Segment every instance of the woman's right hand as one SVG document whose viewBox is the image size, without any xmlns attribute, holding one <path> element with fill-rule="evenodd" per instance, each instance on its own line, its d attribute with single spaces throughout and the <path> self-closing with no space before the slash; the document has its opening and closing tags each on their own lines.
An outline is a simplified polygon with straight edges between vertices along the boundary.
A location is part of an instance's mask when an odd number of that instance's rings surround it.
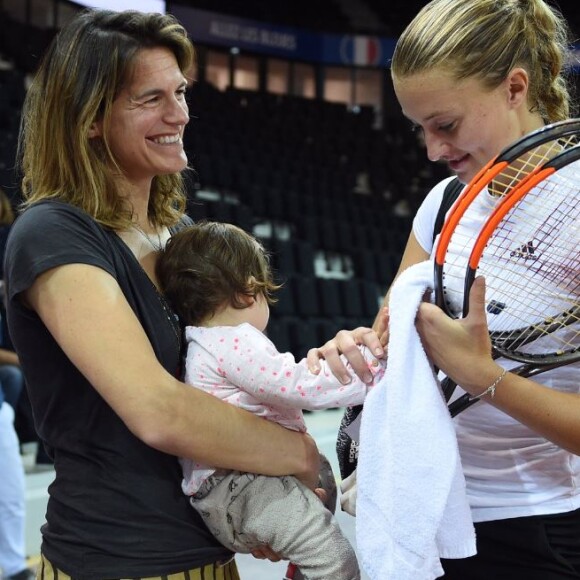
<svg viewBox="0 0 580 580">
<path fill-rule="evenodd" d="M 304 442 L 307 459 L 305 469 L 302 473 L 295 473 L 294 476 L 310 489 L 316 492 L 318 488 L 320 475 L 320 455 L 315 441 L 311 435 L 307 433 L 303 433 Z M 316 494 L 320 497 L 319 493 Z"/>
<path fill-rule="evenodd" d="M 416 321 L 416 326 L 422 340 L 423 346 L 429 358 L 439 369 L 473 395 L 478 395 L 481 391 L 481 383 L 490 384 L 503 369 L 492 360 L 492 350 L 485 310 L 485 280 L 479 276 L 474 282 L 469 295 L 469 314 L 463 319 L 452 319 L 432 303 L 424 302 L 420 305 Z"/>
</svg>

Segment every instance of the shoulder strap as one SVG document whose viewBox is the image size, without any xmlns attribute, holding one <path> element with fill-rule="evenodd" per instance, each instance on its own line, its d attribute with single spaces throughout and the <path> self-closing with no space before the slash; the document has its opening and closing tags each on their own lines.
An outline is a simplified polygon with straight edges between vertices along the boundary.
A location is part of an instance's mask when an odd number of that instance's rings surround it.
<svg viewBox="0 0 580 580">
<path fill-rule="evenodd" d="M 464 187 L 464 184 L 460 182 L 458 178 L 453 178 L 447 185 L 444 191 L 442 201 L 435 220 L 433 234 L 433 242 L 442 229 L 446 214 L 460 194 Z"/>
</svg>

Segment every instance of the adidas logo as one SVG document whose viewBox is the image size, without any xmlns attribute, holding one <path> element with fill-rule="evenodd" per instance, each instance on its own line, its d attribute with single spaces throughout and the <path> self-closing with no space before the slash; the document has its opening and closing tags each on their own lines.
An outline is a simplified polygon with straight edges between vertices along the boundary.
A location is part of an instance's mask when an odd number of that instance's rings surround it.
<svg viewBox="0 0 580 580">
<path fill-rule="evenodd" d="M 515 250 L 510 253 L 510 257 L 518 259 L 522 259 L 526 261 L 533 261 L 537 260 L 539 256 L 536 253 L 536 248 L 533 241 L 529 241 Z"/>
</svg>

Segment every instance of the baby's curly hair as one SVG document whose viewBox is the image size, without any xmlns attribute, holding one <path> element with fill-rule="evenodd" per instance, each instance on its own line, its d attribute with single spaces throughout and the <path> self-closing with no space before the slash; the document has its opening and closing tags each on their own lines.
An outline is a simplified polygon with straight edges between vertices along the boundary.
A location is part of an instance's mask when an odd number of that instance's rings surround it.
<svg viewBox="0 0 580 580">
<path fill-rule="evenodd" d="M 241 309 L 248 305 L 239 298 L 243 295 L 255 297 L 262 294 L 270 305 L 277 301 L 272 294 L 281 287 L 274 283 L 267 253 L 263 246 L 252 236 L 235 225 L 215 222 L 200 221 L 179 231 L 171 237 L 158 260 L 156 273 L 163 293 L 171 303 L 184 324 L 194 326 L 211 317 L 225 304 Z"/>
</svg>

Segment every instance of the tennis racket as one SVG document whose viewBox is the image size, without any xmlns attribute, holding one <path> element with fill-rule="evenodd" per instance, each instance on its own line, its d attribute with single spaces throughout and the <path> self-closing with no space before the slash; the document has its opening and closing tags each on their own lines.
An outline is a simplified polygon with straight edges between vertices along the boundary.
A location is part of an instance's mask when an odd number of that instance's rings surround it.
<svg viewBox="0 0 580 580">
<path fill-rule="evenodd" d="M 471 252 L 465 277 L 463 315 L 468 313 L 469 291 L 476 275 L 483 275 L 486 279 L 486 308 L 494 358 L 504 357 L 523 363 L 510 371 L 527 378 L 558 367 L 580 361 L 580 145 L 562 152 L 540 168 L 536 169 L 510 191 L 485 222 Z M 466 394 L 449 405 L 450 412 L 453 417 L 479 400 Z"/>
<path fill-rule="evenodd" d="M 480 171 L 463 190 L 447 217 L 441 232 L 434 259 L 435 279 L 435 303 L 451 317 L 456 318 L 461 315 L 463 306 L 465 273 L 474 238 L 485 222 L 492 208 L 508 195 L 520 183 L 556 156 L 578 144 L 580 135 L 580 119 L 573 119 L 546 126 L 525 136 L 505 149 L 485 166 Z M 442 386 L 446 401 L 450 398 L 456 386 L 450 379 L 444 379 Z"/>
</svg>

